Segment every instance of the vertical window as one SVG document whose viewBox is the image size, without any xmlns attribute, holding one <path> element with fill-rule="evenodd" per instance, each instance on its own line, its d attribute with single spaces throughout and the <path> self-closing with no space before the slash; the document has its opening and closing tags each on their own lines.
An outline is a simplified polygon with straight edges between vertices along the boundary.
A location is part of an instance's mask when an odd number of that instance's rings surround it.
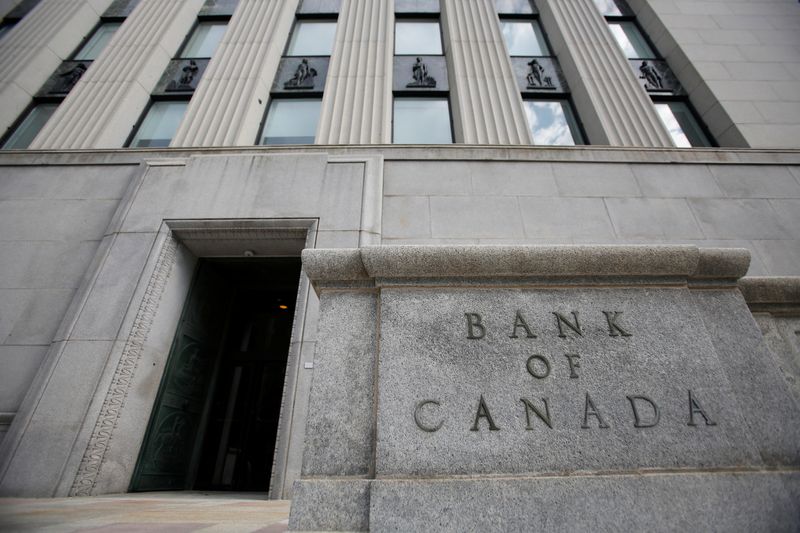
<svg viewBox="0 0 800 533">
<path fill-rule="evenodd" d="M 272 86 L 261 129 L 256 144 L 265 145 L 314 144 L 322 107 L 322 98 L 330 57 L 333 52 L 337 25 L 335 7 L 332 3 L 318 3 L 314 5 L 302 1 L 298 7 L 294 25 Z"/>
<path fill-rule="evenodd" d="M 5 35 L 16 25 L 16 21 L 3 21 L 0 25 L 0 40 L 2 40 Z"/>
<path fill-rule="evenodd" d="M 618 44 L 629 59 L 655 58 L 654 53 L 636 24 L 632 21 L 609 22 L 609 27 Z"/>
<path fill-rule="evenodd" d="M 656 102 L 655 107 L 660 117 L 670 134 L 674 142 L 677 147 L 686 148 L 700 146 L 711 146 L 709 139 L 703 131 L 691 110 L 685 102 L 677 101 L 672 102 Z"/>
<path fill-rule="evenodd" d="M 47 121 L 53 114 L 61 102 L 72 89 L 107 45 L 113 35 L 124 21 L 124 17 L 108 15 L 114 9 L 110 8 L 102 15 L 100 23 L 67 60 L 63 61 L 34 96 L 34 104 L 26 115 L 10 133 L 2 145 L 2 149 L 20 149 L 27 148 L 36 136 L 44 127 Z M 37 4 L 37 0 L 22 1 L 9 15 L 16 13 L 25 14 Z M 8 20 L 3 21 L 3 28 L 10 29 L 18 19 Z"/>
<path fill-rule="evenodd" d="M 175 57 L 171 60 L 151 96 L 151 101 L 125 146 L 132 147 L 169 147 L 184 117 L 190 101 L 212 57 L 219 45 L 227 29 L 228 21 L 236 4 L 221 6 L 221 12 L 214 11 L 217 7 L 215 0 L 206 0 L 197 21 Z"/>
<path fill-rule="evenodd" d="M 447 144 L 452 143 L 452 137 L 449 104 L 447 98 L 429 98 L 395 97 L 394 102 L 393 141 L 398 144 Z"/>
<path fill-rule="evenodd" d="M 321 106 L 321 98 L 307 99 L 274 99 L 270 104 L 260 143 L 264 145 L 283 144 L 313 144 L 319 118 Z"/>
<path fill-rule="evenodd" d="M 227 28 L 227 21 L 201 21 L 197 25 L 179 54 L 178 58 L 210 58 L 213 54 L 222 38 Z"/>
<path fill-rule="evenodd" d="M 584 143 L 584 139 L 569 98 L 569 89 L 561 71 L 559 63 L 548 45 L 547 38 L 538 18 L 538 10 L 530 0 L 496 0 L 501 32 L 508 50 L 520 90 L 525 115 L 534 145 L 562 145 L 569 146 Z"/>
<path fill-rule="evenodd" d="M 291 35 L 285 56 L 330 56 L 332 53 L 336 28 L 336 22 L 328 20 L 306 20 L 300 19 L 296 23 Z"/>
<path fill-rule="evenodd" d="M 702 146 L 712 146 L 712 142 L 689 104 L 686 94 L 665 60 L 661 58 L 638 26 L 634 14 L 623 0 L 593 0 L 598 10 L 605 18 L 612 34 L 638 80 L 640 84 L 648 93 L 662 122 L 668 131 L 676 147 L 684 148 Z"/>
<path fill-rule="evenodd" d="M 396 13 L 394 43 L 393 115 L 392 136 L 393 144 L 451 144 L 453 140 L 449 94 L 449 83 L 437 3 L 421 2 L 416 4 L 395 2 Z"/>
<path fill-rule="evenodd" d="M 121 22 L 102 22 L 95 30 L 86 42 L 73 57 L 74 60 L 83 61 L 92 61 L 96 59 L 122 24 Z"/>
<path fill-rule="evenodd" d="M 8 138 L 2 146 L 3 149 L 24 149 L 28 147 L 32 141 L 55 111 L 58 107 L 58 103 L 40 103 L 34 105 Z"/>
<path fill-rule="evenodd" d="M 570 104 L 567 100 L 531 100 L 525 99 L 523 103 L 525 108 L 526 116 L 535 145 L 552 145 L 571 146 L 584 143 L 582 136 Z"/>
<path fill-rule="evenodd" d="M 438 21 L 414 20 L 405 20 L 401 19 L 396 21 L 395 26 L 395 55 L 443 55 L 440 26 Z"/>
<path fill-rule="evenodd" d="M 133 147 L 168 147 L 184 115 L 189 101 L 153 101 L 129 145 Z"/>
<path fill-rule="evenodd" d="M 549 56 L 550 52 L 546 43 L 543 32 L 537 20 L 525 21 L 501 20 L 501 30 L 508 49 L 511 56 Z"/>
</svg>

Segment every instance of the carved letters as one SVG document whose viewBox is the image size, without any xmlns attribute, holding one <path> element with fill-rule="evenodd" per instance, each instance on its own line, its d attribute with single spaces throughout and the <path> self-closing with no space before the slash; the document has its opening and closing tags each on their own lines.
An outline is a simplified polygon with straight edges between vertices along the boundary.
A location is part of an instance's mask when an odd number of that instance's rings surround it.
<svg viewBox="0 0 800 533">
<path fill-rule="evenodd" d="M 584 333 L 579 313 L 576 309 L 565 313 L 555 311 L 551 313 L 555 322 L 555 330 L 559 338 L 576 337 L 582 337 Z M 608 337 L 630 337 L 634 335 L 630 332 L 628 326 L 621 324 L 623 311 L 608 311 L 604 310 L 600 312 L 604 318 L 604 324 L 608 331 Z M 508 337 L 513 339 L 524 338 L 532 339 L 537 338 L 539 334 L 530 324 L 521 310 L 517 310 L 511 322 L 512 323 Z M 481 314 L 476 312 L 465 312 L 467 339 L 474 340 L 485 339 L 487 332 L 487 326 L 484 322 Z"/>
<path fill-rule="evenodd" d="M 551 414 L 549 398 L 541 398 L 541 405 L 536 404 L 524 396 L 519 400 L 523 406 L 526 424 L 525 430 L 535 430 L 537 417 L 548 429 L 579 424 L 581 429 L 609 429 L 611 425 L 606 417 L 606 412 L 602 402 L 596 402 L 587 391 L 582 402 L 582 407 L 578 407 L 577 402 L 566 406 L 569 410 L 566 416 L 561 410 L 558 424 Z M 659 405 L 652 399 L 645 395 L 626 395 L 630 405 L 630 422 L 633 428 L 652 428 L 658 426 L 661 420 L 661 411 Z M 417 403 L 413 413 L 414 420 L 419 429 L 425 432 L 434 433 L 441 429 L 445 423 L 438 410 L 444 405 L 439 400 L 425 400 Z M 481 394 L 476 405 L 472 407 L 470 412 L 474 412 L 473 423 L 469 430 L 475 432 L 484 430 L 501 431 L 494 419 L 487 400 Z M 703 420 L 705 427 L 718 425 L 700 405 L 695 394 L 689 389 L 688 421 L 686 425 L 692 427 L 702 425 L 695 416 L 699 416 Z M 669 407 L 676 409 L 682 403 L 671 397 Z M 436 406 L 436 410 L 426 406 Z M 429 422 L 437 419 L 435 423 Z"/>
<path fill-rule="evenodd" d="M 546 336 L 568 339 L 583 339 L 586 332 L 597 332 L 617 343 L 634 336 L 634 330 L 622 312 L 605 310 L 587 315 L 588 330 L 582 322 L 583 316 L 576 310 L 551 312 L 552 322 L 537 327 L 522 310 L 516 310 L 507 320 L 510 325 L 503 335 L 521 342 Z M 534 400 L 524 397 L 519 398 L 525 417 L 525 431 L 532 431 L 539 427 L 550 431 L 556 427 L 571 424 L 586 430 L 611 429 L 611 421 L 620 418 L 607 416 L 611 412 L 607 398 L 597 403 L 587 390 L 579 408 L 577 401 L 571 407 L 572 414 L 564 415 L 564 406 L 554 405 L 545 397 Z M 571 380 L 580 379 L 581 355 L 574 353 L 563 353 L 565 361 L 551 354 L 534 353 L 526 357 L 524 368 L 534 381 L 552 379 L 554 364 L 565 367 L 568 372 L 554 372 Z M 623 395 L 630 405 L 629 417 L 631 426 L 637 429 L 656 428 L 661 421 L 661 409 L 655 400 L 644 394 Z M 447 406 L 437 399 L 427 399 L 417 403 L 413 411 L 414 422 L 422 432 L 435 433 L 445 425 Z M 477 311 L 464 312 L 466 340 L 490 342 L 494 334 L 499 336 L 497 322 L 487 321 Z M 469 407 L 472 424 L 469 430 L 473 432 L 487 431 L 498 432 L 503 430 L 495 421 L 488 400 L 480 393 L 477 403 Z M 692 391 L 688 389 L 688 409 L 686 425 L 692 427 L 718 425 Z M 669 398 L 667 402 L 673 410 L 686 401 Z"/>
</svg>

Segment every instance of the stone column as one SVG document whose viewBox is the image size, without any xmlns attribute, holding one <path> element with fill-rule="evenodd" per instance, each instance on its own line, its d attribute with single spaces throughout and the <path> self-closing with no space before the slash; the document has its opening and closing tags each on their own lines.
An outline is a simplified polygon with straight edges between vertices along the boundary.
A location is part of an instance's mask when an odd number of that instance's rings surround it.
<svg viewBox="0 0 800 533">
<path fill-rule="evenodd" d="M 559 57 L 561 66 L 569 84 L 575 104 L 591 143 L 619 146 L 668 147 L 673 145 L 648 96 L 638 83 L 625 57 L 619 48 L 604 19 L 591 0 L 538 0 L 537 4 L 555 54 Z"/>
<path fill-rule="evenodd" d="M 188 107 L 186 115 L 170 146 L 190 146 L 194 147 L 254 145 L 264 114 L 273 80 L 293 22 L 298 0 L 241 0 L 229 24 L 227 31 L 202 78 Z"/>
<path fill-rule="evenodd" d="M 456 141 L 471 144 L 532 144 L 532 139 L 526 123 L 519 90 L 503 40 L 493 2 L 489 0 L 442 0 L 442 18 L 451 89 L 451 101 Z"/>
<path fill-rule="evenodd" d="M 30 148 L 55 149 L 119 148 L 124 144 L 149 100 L 151 92 L 168 64 L 192 27 L 203 0 L 142 0 L 113 37 L 110 43 L 77 84 L 32 143 Z"/>
<path fill-rule="evenodd" d="M 97 23 L 101 14 L 112 0 L 43 0 L 14 27 L 0 42 L 0 100 L 3 104 L 0 108 L 0 136 L 19 118 L 20 113 L 31 103 L 33 96 L 56 69 L 74 50 Z"/>
<path fill-rule="evenodd" d="M 393 0 L 345 0 L 341 9 L 334 48 L 324 92 L 319 128 L 316 140 L 317 144 L 379 144 L 391 142 L 391 123 L 394 5 Z"/>
</svg>

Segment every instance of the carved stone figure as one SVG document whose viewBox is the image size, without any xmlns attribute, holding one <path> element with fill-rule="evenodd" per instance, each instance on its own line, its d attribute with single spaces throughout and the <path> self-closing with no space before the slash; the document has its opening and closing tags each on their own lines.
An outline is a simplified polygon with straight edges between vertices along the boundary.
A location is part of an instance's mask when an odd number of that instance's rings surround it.
<svg viewBox="0 0 800 533">
<path fill-rule="evenodd" d="M 284 83 L 284 89 L 288 90 L 303 89 L 313 89 L 317 73 L 316 69 L 310 67 L 308 60 L 304 58 L 297 67 L 293 76 L 293 77 Z"/>
<path fill-rule="evenodd" d="M 71 69 L 59 75 L 62 79 L 60 86 L 56 90 L 50 92 L 68 93 L 82 76 L 88 68 L 84 63 L 79 63 Z"/>
<path fill-rule="evenodd" d="M 413 80 L 405 86 L 408 88 L 436 88 L 436 80 L 432 77 L 428 75 L 427 66 L 418 56 L 415 63 L 412 66 L 412 76 Z"/>
<path fill-rule="evenodd" d="M 643 61 L 639 69 L 642 74 L 640 78 L 646 80 L 646 89 L 663 89 L 663 81 L 661 76 L 655 67 L 654 67 L 646 61 Z"/>
<path fill-rule="evenodd" d="M 199 71 L 199 67 L 194 60 L 189 60 L 181 69 L 182 74 L 179 79 L 170 81 L 166 89 L 168 91 L 192 91 L 195 89 L 194 85 L 194 81 Z"/>
<path fill-rule="evenodd" d="M 550 89 L 555 88 L 551 77 L 545 75 L 545 69 L 541 66 L 535 58 L 528 63 L 530 69 L 527 75 L 528 89 Z"/>
</svg>

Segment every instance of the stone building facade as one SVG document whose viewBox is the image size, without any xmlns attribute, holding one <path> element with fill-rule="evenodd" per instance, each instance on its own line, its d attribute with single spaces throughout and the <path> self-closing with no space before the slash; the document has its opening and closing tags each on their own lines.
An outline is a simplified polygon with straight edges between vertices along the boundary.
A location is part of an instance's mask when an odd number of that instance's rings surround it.
<svg viewBox="0 0 800 533">
<path fill-rule="evenodd" d="M 298 267 L 302 249 L 356 248 L 374 245 L 687 245 L 749 249 L 745 295 L 795 400 L 799 402 L 800 326 L 797 276 L 800 272 L 800 5 L 792 0 L 607 0 L 238 0 L 47 0 L 20 2 L 0 2 L 5 27 L 0 39 L 0 128 L 6 148 L 0 158 L 0 494 L 38 496 L 105 494 L 152 488 L 235 487 L 254 476 L 271 498 L 289 498 L 301 471 L 316 347 L 321 337 L 337 335 L 330 323 L 318 329 L 319 299 Z M 206 311 L 251 305 L 209 294 L 238 294 L 252 286 L 268 299 L 282 291 L 297 295 L 280 303 L 292 319 L 262 318 L 287 329 L 276 402 L 266 434 L 275 452 L 257 464 L 218 439 L 207 452 L 200 436 L 212 432 L 213 390 L 224 376 L 243 384 L 250 366 L 227 369 L 212 357 L 203 376 L 183 375 L 185 367 L 199 367 L 200 347 L 182 362 L 179 334 L 195 327 L 219 330 L 207 349 L 217 354 L 236 315 Z M 95 56 L 84 60 L 79 53 L 105 23 L 118 25 Z M 48 113 L 22 148 L 11 142 L 39 106 Z M 158 411 L 189 409 L 194 394 L 200 399 L 193 423 Z M 217 48 L 186 53 L 200 27 Z M 440 34 L 440 50 L 424 48 L 431 26 Z M 219 275 L 203 297 L 200 271 Z M 173 381 L 187 383 L 187 400 L 171 389 Z M 411 48 L 399 50 L 400 27 Z M 531 54 L 531 39 L 544 48 Z"/>
</svg>

